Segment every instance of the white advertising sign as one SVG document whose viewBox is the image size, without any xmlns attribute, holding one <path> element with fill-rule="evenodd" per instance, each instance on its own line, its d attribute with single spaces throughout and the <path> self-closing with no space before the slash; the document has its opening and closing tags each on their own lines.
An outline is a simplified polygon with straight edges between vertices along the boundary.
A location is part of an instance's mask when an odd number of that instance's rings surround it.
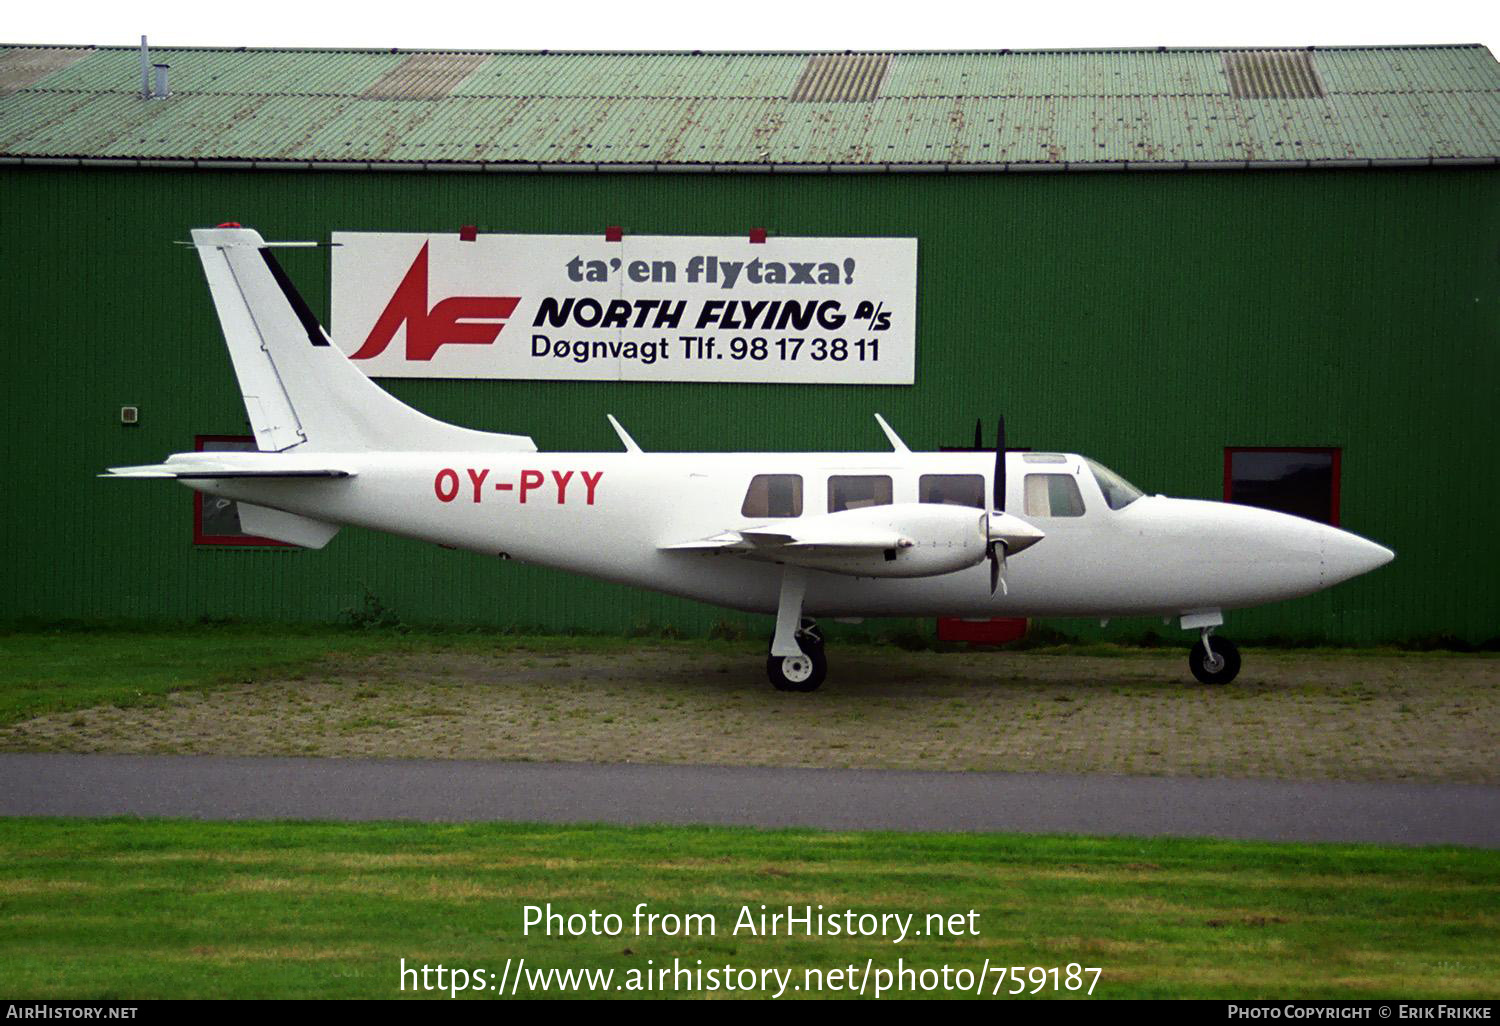
<svg viewBox="0 0 1500 1026">
<path fill-rule="evenodd" d="M 451 234 L 334 232 L 332 256 L 332 332 L 335 342 L 371 377 L 901 384 L 914 382 L 917 240 L 904 238 L 770 238 L 758 244 L 742 237 L 628 236 L 612 242 L 599 235 L 481 235 L 469 242 Z"/>
</svg>

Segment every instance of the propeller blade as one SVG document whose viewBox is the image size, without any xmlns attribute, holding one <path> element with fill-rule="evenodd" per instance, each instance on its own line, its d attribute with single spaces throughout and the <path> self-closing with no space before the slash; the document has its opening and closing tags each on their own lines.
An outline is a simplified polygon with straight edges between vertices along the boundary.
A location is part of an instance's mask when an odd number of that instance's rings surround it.
<svg viewBox="0 0 1500 1026">
<path fill-rule="evenodd" d="M 996 462 L 994 480 L 993 508 L 1001 512 L 1005 510 L 1006 481 L 1005 470 L 1006 437 L 1004 415 L 999 418 L 997 429 L 996 452 Z"/>
<path fill-rule="evenodd" d="M 975 429 L 974 444 L 973 448 L 976 450 L 982 450 L 984 446 L 982 438 L 982 420 L 977 419 Z"/>
<path fill-rule="evenodd" d="M 1005 581 L 1004 572 L 1006 565 L 1006 546 L 1004 542 L 997 541 L 990 544 L 988 551 L 988 556 L 990 563 L 990 588 L 991 596 L 995 593 L 997 585 L 1004 594 L 1008 595 L 1008 587 Z"/>
</svg>

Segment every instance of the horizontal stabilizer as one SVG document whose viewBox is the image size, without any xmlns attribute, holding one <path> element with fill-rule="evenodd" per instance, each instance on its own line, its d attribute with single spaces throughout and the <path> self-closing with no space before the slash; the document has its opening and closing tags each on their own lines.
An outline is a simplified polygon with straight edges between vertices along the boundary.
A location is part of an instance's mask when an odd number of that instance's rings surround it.
<svg viewBox="0 0 1500 1026">
<path fill-rule="evenodd" d="M 191 480 L 245 478 L 273 479 L 278 478 L 344 478 L 356 476 L 353 471 L 306 458 L 273 453 L 199 453 L 174 455 L 161 464 L 116 467 L 99 476 L 109 478 L 141 478 Z"/>
<path fill-rule="evenodd" d="M 145 466 L 110 468 L 108 472 L 97 476 L 105 478 L 162 478 L 184 480 L 205 479 L 260 478 L 299 478 L 314 477 L 333 478 L 354 476 L 352 472 L 334 469 L 314 470 L 237 470 L 223 469 L 183 470 L 160 464 Z"/>
</svg>

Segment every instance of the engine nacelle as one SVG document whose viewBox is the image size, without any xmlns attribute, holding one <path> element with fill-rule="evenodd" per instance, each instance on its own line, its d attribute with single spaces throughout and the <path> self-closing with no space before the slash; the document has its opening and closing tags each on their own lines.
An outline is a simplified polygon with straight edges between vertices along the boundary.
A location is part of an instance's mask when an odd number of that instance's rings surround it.
<svg viewBox="0 0 1500 1026">
<path fill-rule="evenodd" d="M 913 503 L 856 509 L 799 519 L 795 530 L 798 541 L 778 548 L 772 557 L 778 562 L 852 576 L 908 578 L 935 576 L 966 569 L 984 561 L 989 540 L 986 511 L 970 507 Z M 886 545 L 882 548 L 873 548 L 871 543 Z"/>
</svg>

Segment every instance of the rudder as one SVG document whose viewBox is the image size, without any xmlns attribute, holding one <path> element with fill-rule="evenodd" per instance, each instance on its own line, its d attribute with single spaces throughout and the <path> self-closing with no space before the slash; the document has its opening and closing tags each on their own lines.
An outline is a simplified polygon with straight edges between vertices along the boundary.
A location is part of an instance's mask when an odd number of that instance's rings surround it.
<svg viewBox="0 0 1500 1026">
<path fill-rule="evenodd" d="M 203 266 L 259 450 L 266 451 L 535 451 L 536 445 L 526 436 L 482 432 L 442 423 L 400 402 L 363 374 L 331 341 L 261 236 L 251 228 L 193 229 L 192 238 Z"/>
</svg>

